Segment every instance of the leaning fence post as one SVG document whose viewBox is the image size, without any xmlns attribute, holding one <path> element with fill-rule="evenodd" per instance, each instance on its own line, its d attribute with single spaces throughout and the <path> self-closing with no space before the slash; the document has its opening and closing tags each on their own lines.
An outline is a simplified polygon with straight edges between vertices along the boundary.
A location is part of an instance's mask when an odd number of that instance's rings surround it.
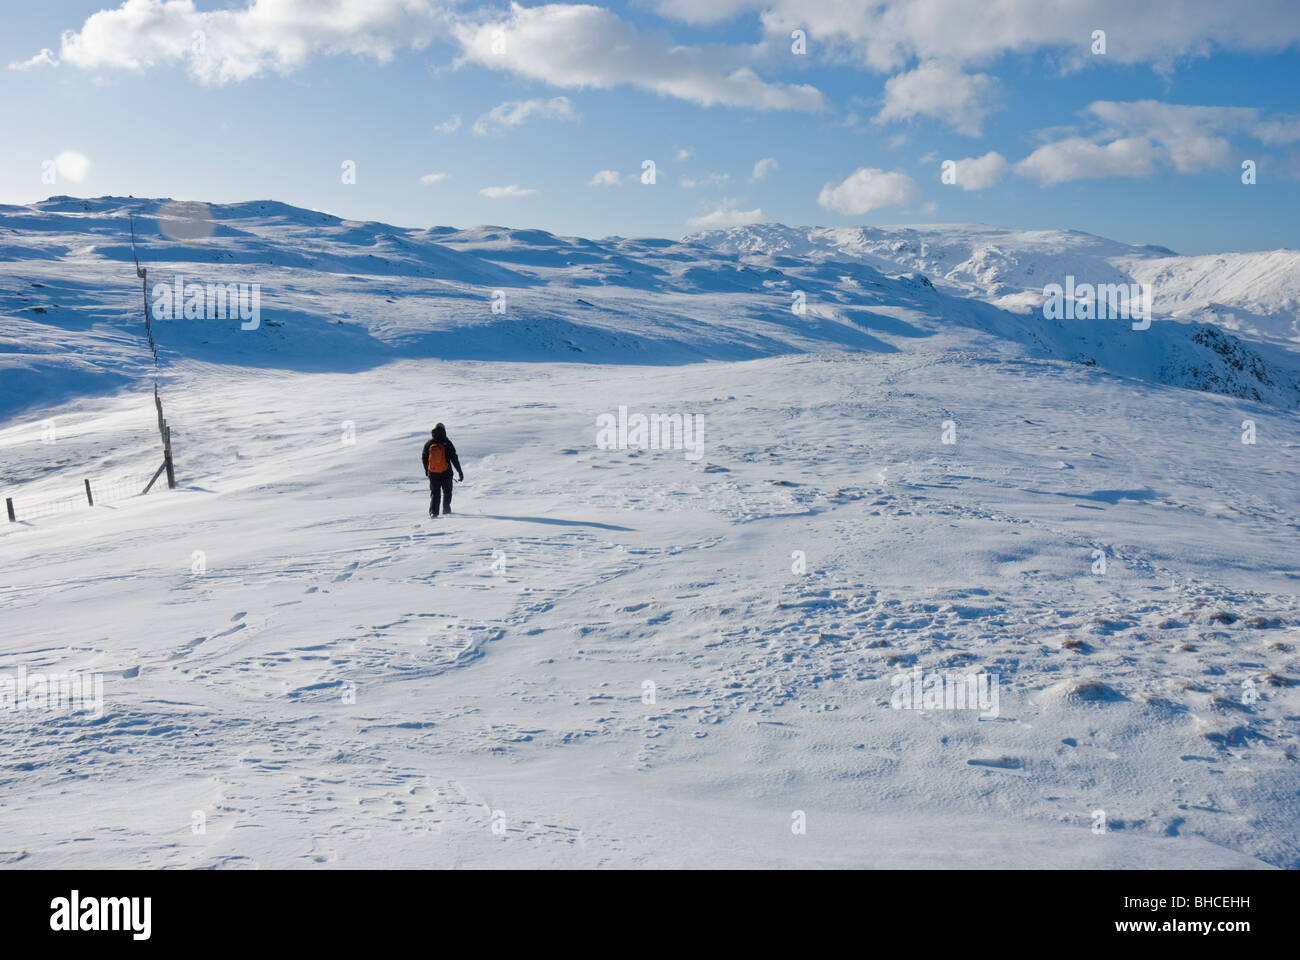
<svg viewBox="0 0 1300 960">
<path fill-rule="evenodd" d="M 89 477 L 84 480 L 87 500 L 90 506 L 94 506 L 94 504 Z"/>
<path fill-rule="evenodd" d="M 169 489 L 175 489 L 175 480 L 173 463 L 170 426 L 164 421 L 164 440 L 165 462 Z"/>
<path fill-rule="evenodd" d="M 9 522 L 16 522 L 15 511 L 12 498 L 6 497 L 6 505 Z"/>
</svg>

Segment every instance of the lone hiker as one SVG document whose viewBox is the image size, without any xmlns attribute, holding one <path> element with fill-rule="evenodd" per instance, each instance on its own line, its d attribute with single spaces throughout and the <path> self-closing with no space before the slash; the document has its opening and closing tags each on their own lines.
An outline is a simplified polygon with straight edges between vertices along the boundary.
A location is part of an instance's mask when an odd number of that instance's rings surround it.
<svg viewBox="0 0 1300 960">
<path fill-rule="evenodd" d="M 439 423 L 433 428 L 431 439 L 424 444 L 421 457 L 422 466 L 430 483 L 431 498 L 429 508 L 429 517 L 438 517 L 440 512 L 439 501 L 441 494 L 442 512 L 449 515 L 452 496 L 452 467 L 456 469 L 458 482 L 464 482 L 464 475 L 454 446 L 447 436 L 444 424 Z"/>
</svg>

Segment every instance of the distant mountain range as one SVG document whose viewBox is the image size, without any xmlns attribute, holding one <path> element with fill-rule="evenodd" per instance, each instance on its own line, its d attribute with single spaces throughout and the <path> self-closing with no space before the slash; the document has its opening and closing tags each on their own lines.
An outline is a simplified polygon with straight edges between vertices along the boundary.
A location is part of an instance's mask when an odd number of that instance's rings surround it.
<svg viewBox="0 0 1300 960">
<path fill-rule="evenodd" d="M 783 258 L 857 261 L 884 270 L 920 271 L 943 289 L 980 297 L 1009 310 L 1030 310 L 1041 304 L 1043 286 L 1071 274 L 1092 283 L 1137 282 L 1151 284 L 1155 314 L 1168 318 L 1209 323 L 1258 338 L 1300 344 L 1300 250 L 1283 250 L 1183 257 L 1164 247 L 1126 244 L 1074 230 L 1028 231 L 969 224 L 879 227 L 789 227 L 779 224 L 761 224 L 693 234 L 686 239 L 723 252 L 754 258 Z"/>
<path fill-rule="evenodd" d="M 815 228 L 757 225 L 699 234 L 683 239 L 567 238 L 540 231 L 491 226 L 417 229 L 349 220 L 272 201 L 209 205 L 197 222 L 186 207 L 161 199 L 56 197 L 27 206 L 0 206 L 0 416 L 73 396 L 110 390 L 153 371 L 142 333 L 142 301 L 130 244 L 132 223 L 149 282 L 258 283 L 265 322 L 250 331 L 223 320 L 175 318 L 157 322 L 163 365 L 184 360 L 267 368 L 349 371 L 403 358 L 665 364 L 834 351 L 968 350 L 981 355 L 1042 357 L 1090 365 L 1150 382 L 1213 392 L 1289 409 L 1300 407 L 1296 317 L 1300 254 L 1294 251 L 1183 258 L 1161 248 L 1131 246 L 1073 231 L 1029 232 L 972 226 Z M 1040 310 L 1043 287 L 1071 276 L 1088 283 L 1151 283 L 1156 321 L 1145 331 L 1116 319 L 1052 320 Z"/>
</svg>

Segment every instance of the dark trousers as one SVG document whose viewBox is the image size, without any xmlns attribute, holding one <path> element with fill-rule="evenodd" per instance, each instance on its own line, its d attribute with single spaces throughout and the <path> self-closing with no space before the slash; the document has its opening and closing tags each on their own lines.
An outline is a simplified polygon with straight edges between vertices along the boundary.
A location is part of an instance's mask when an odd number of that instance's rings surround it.
<svg viewBox="0 0 1300 960">
<path fill-rule="evenodd" d="M 434 474 L 429 474 L 431 496 L 429 511 L 432 516 L 437 516 L 441 512 L 450 513 L 452 494 L 452 471 L 448 470 L 444 473 Z M 442 506 L 440 511 L 439 500 L 441 495 Z"/>
</svg>

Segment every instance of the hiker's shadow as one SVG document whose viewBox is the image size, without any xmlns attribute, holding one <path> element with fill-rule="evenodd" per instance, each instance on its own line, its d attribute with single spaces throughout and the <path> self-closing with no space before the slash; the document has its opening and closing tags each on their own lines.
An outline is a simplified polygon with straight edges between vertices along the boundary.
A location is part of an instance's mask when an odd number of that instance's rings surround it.
<svg viewBox="0 0 1300 960">
<path fill-rule="evenodd" d="M 581 521 L 541 517 L 500 516 L 496 515 L 477 514 L 472 516 L 477 516 L 487 519 L 492 519 L 508 521 L 529 522 L 562 526 L 589 527 L 614 531 L 621 531 L 634 532 L 634 528 L 591 521 Z"/>
</svg>

